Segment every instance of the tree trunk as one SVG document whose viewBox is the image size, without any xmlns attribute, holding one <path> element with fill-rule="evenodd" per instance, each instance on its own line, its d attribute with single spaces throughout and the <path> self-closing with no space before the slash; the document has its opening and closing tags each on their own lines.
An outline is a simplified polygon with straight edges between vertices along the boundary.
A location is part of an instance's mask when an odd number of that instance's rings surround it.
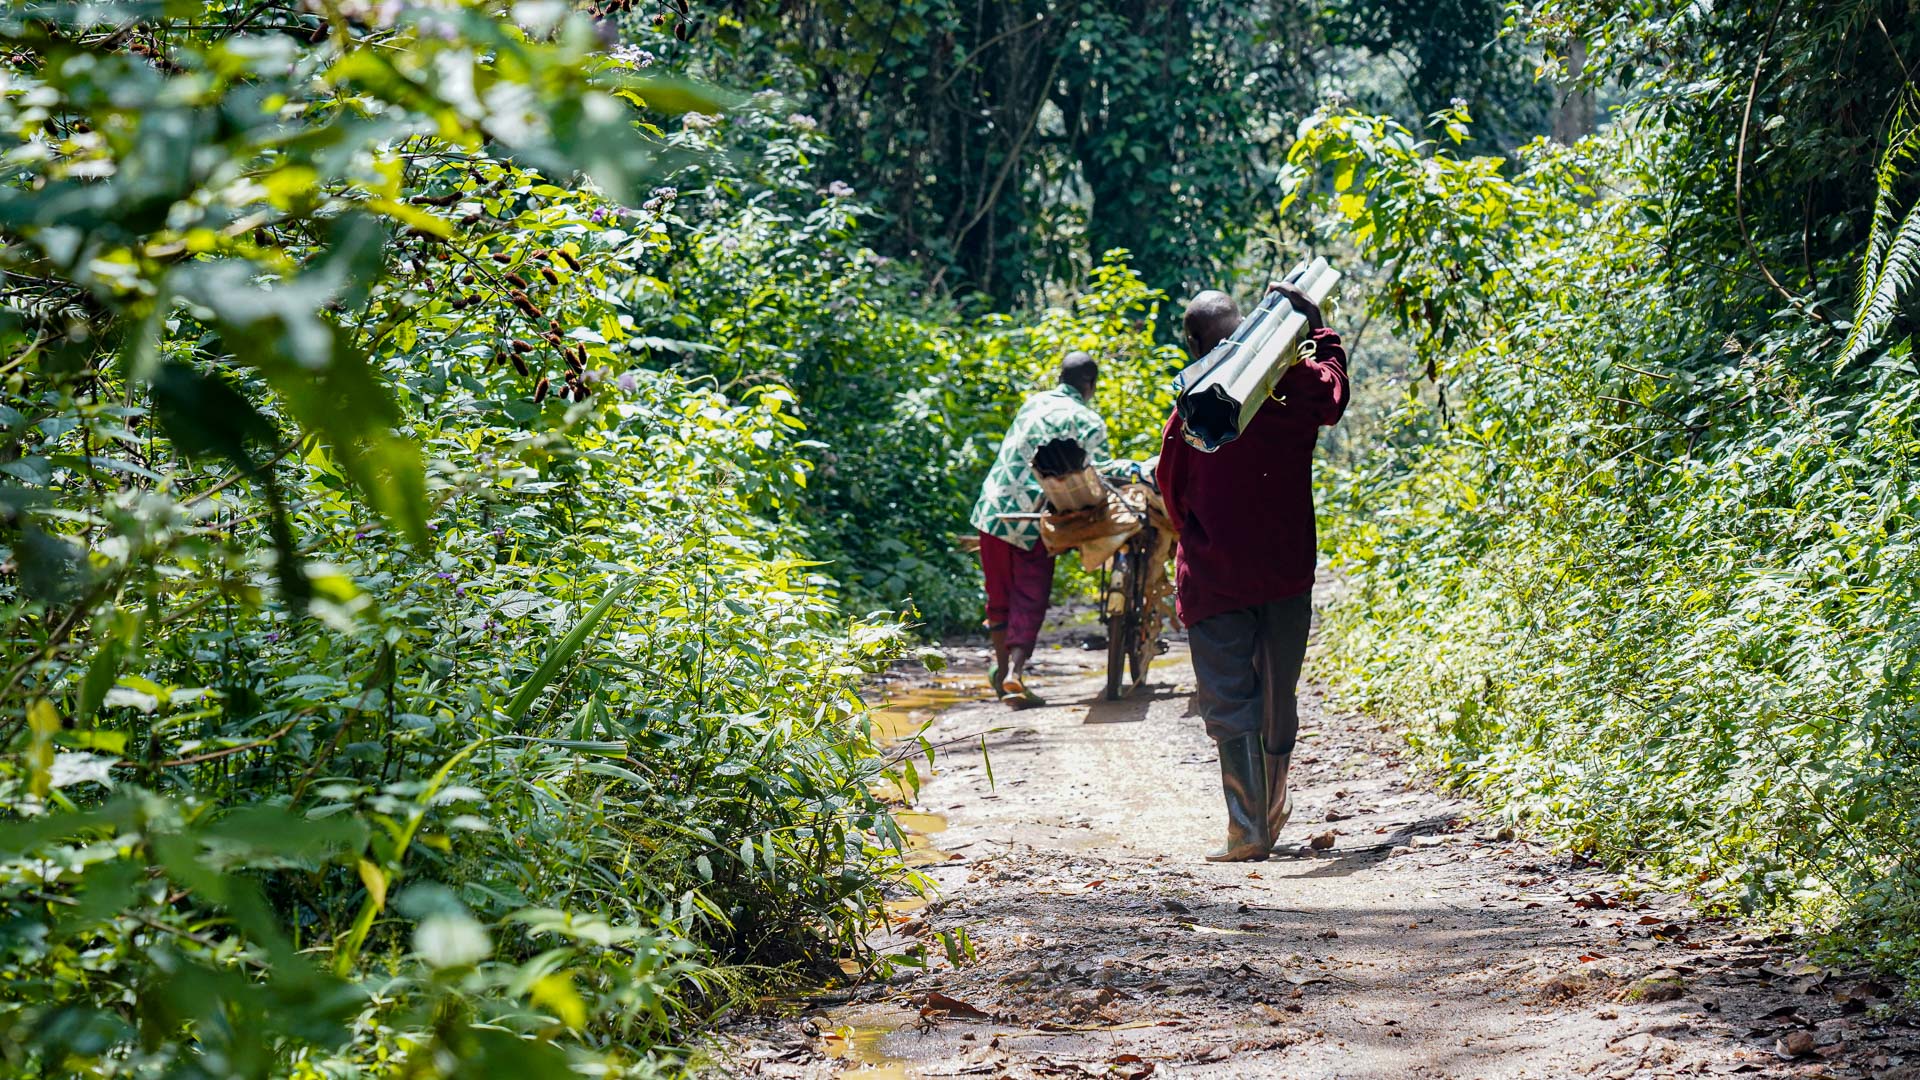
<svg viewBox="0 0 1920 1080">
<path fill-rule="evenodd" d="M 1596 100 L 1592 91 L 1580 85 L 1586 57 L 1586 46 L 1583 39 L 1575 37 L 1568 40 L 1566 78 L 1561 87 L 1560 100 L 1553 117 L 1552 138 L 1564 144 L 1571 144 L 1594 132 L 1596 116 Z"/>
</svg>

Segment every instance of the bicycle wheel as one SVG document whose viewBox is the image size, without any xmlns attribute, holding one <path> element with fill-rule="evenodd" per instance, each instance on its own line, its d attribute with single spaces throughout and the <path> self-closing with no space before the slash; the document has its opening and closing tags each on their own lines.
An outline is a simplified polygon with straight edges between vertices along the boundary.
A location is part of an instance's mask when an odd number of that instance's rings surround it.
<svg viewBox="0 0 1920 1080">
<path fill-rule="evenodd" d="M 1159 627 L 1157 618 L 1147 610 L 1146 585 L 1150 570 L 1148 564 L 1153 548 L 1152 530 L 1148 529 L 1134 540 L 1129 562 L 1131 569 L 1128 585 L 1128 606 L 1131 613 L 1128 658 L 1131 678 L 1136 688 L 1145 681 L 1148 668 L 1157 651 Z"/>
<path fill-rule="evenodd" d="M 1128 599 L 1130 595 L 1131 561 L 1124 550 L 1115 555 L 1113 564 L 1107 576 L 1107 587 L 1102 596 L 1106 619 L 1108 652 L 1107 665 L 1106 699 L 1116 701 L 1122 699 L 1131 639 L 1134 608 Z"/>
</svg>

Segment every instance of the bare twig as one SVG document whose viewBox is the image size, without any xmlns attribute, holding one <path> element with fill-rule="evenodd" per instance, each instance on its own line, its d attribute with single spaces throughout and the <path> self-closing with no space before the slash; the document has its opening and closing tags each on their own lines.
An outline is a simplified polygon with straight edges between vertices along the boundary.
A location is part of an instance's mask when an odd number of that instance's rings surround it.
<svg viewBox="0 0 1920 1080">
<path fill-rule="evenodd" d="M 1758 54 L 1745 101 L 1736 149 L 1735 196 L 1736 221 L 1750 259 L 1774 290 L 1794 306 L 1803 307 L 1804 299 L 1783 286 L 1767 265 L 1753 240 L 1744 212 L 1743 196 L 1747 141 L 1751 122 L 1751 116 L 1768 53 L 1784 8 L 1784 0 L 1778 1 Z M 1810 317 L 1825 321 L 1814 306 L 1804 308 Z"/>
</svg>

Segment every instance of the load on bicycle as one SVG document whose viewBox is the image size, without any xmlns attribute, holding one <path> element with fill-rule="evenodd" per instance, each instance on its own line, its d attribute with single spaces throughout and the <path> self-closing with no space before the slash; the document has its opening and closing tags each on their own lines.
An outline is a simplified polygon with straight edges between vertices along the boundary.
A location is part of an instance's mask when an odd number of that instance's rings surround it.
<svg viewBox="0 0 1920 1080">
<path fill-rule="evenodd" d="M 1117 701 L 1125 691 L 1141 684 L 1153 656 L 1165 649 L 1160 634 L 1170 612 L 1166 603 L 1173 593 L 1167 570 L 1176 534 L 1150 478 L 1154 461 L 1101 473 L 1089 463 L 1083 448 L 1069 439 L 1057 439 L 1040 447 L 1031 462 L 1046 501 L 1040 516 L 1041 542 L 1054 555 L 1077 550 L 1084 569 L 1099 574 L 1100 617 L 1105 624 L 1108 656 L 1106 698 Z"/>
</svg>

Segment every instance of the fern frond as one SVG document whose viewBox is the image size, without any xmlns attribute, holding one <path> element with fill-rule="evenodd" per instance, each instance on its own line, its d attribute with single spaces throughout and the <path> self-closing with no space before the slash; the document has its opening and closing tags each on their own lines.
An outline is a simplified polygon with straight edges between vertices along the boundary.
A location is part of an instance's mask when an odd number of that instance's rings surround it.
<svg viewBox="0 0 1920 1080">
<path fill-rule="evenodd" d="M 1885 251 L 1883 260 L 1871 283 L 1871 291 L 1863 291 L 1858 303 L 1854 320 L 1839 362 L 1842 367 L 1854 361 L 1874 345 L 1893 319 L 1900 298 L 1920 276 L 1920 204 L 1908 212 Z"/>
<path fill-rule="evenodd" d="M 1862 260 L 1852 324 L 1836 368 L 1847 366 L 1870 348 L 1891 322 L 1900 296 L 1920 272 L 1920 206 L 1913 207 L 1896 228 L 1895 188 L 1906 167 L 1920 150 L 1920 123 L 1909 122 L 1910 106 L 1904 100 L 1894 118 L 1893 133 L 1876 173 L 1877 188 L 1867 247 Z"/>
<path fill-rule="evenodd" d="M 1899 178 L 1902 166 L 1913 158 L 1916 144 L 1920 144 L 1920 124 L 1908 123 L 1909 106 L 1903 100 L 1894 118 L 1893 135 L 1876 171 L 1876 195 L 1871 220 L 1868 248 L 1862 264 L 1857 297 L 1864 299 L 1870 292 L 1873 277 L 1878 273 L 1892 235 L 1894 223 L 1893 189 Z"/>
</svg>

